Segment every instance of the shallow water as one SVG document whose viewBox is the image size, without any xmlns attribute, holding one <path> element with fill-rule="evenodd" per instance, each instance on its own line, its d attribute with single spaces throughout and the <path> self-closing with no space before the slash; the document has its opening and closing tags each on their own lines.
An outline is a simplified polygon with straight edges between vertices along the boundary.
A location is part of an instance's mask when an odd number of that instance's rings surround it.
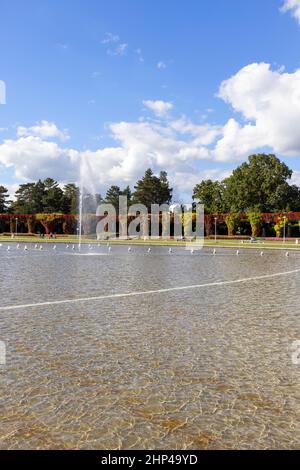
<svg viewBox="0 0 300 470">
<path fill-rule="evenodd" d="M 191 289 L 63 304 L 53 304 L 0 311 L 0 339 L 6 343 L 6 366 L 0 366 L 1 403 L 0 449 L 32 448 L 137 449 L 217 449 L 278 448 L 295 449 L 300 447 L 300 366 L 292 364 L 290 347 L 293 341 L 300 339 L 300 271 L 291 274 L 236 283 L 215 285 Z M 288 258 L 282 252 L 268 251 L 261 257 L 258 250 L 241 250 L 237 257 L 234 250 L 220 250 L 212 257 L 211 248 L 190 254 L 183 248 L 174 249 L 171 255 L 165 247 L 155 247 L 147 254 L 147 247 L 133 247 L 130 254 L 125 246 L 113 246 L 111 253 L 106 246 L 82 247 L 81 255 L 59 244 L 56 251 L 50 243 L 41 252 L 29 244 L 27 253 L 13 244 L 9 253 L 5 244 L 0 247 L 0 307 L 159 289 L 241 279 L 300 269 L 300 253 L 292 252 Z"/>
</svg>

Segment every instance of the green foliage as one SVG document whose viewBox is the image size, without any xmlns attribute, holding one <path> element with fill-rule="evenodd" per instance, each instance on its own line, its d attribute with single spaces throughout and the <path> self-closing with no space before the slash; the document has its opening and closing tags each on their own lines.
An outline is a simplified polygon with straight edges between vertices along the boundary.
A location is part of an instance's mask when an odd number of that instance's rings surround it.
<svg viewBox="0 0 300 470">
<path fill-rule="evenodd" d="M 0 213 L 2 213 L 7 212 L 8 208 L 8 203 L 7 198 L 9 197 L 8 194 L 8 189 L 1 185 L 0 186 Z"/>
<path fill-rule="evenodd" d="M 71 183 L 64 186 L 63 191 L 63 195 L 61 201 L 61 208 L 63 213 L 68 214 L 77 214 L 78 210 L 79 196 L 79 189 L 76 185 Z"/>
<path fill-rule="evenodd" d="M 234 170 L 230 176 L 223 181 L 203 180 L 193 188 L 193 199 L 203 203 L 206 214 L 245 212 L 249 214 L 257 214 L 263 212 L 300 211 L 300 188 L 288 183 L 293 172 L 273 154 L 256 154 L 249 156 L 248 161 L 243 163 Z M 73 183 L 67 184 L 62 189 L 56 180 L 49 178 L 35 182 L 21 184 L 16 192 L 16 199 L 10 204 L 8 200 L 8 191 L 4 186 L 0 186 L 0 212 L 11 212 L 15 214 L 33 214 L 61 212 L 65 214 L 74 214 L 78 213 L 79 188 Z M 151 211 L 151 204 L 157 204 L 170 203 L 172 199 L 172 189 L 169 184 L 166 172 L 162 171 L 159 176 L 154 175 L 152 170 L 148 169 L 143 176 L 136 184 L 134 193 L 132 194 L 129 186 L 122 190 L 116 185 L 111 186 L 107 191 L 105 201 L 111 203 L 118 210 L 119 195 L 126 195 L 128 199 L 128 205 L 135 203 L 142 203 Z M 101 194 L 83 194 L 83 209 L 85 213 L 95 213 L 97 207 L 102 201 Z M 254 234 L 259 228 L 259 223 L 249 218 Z"/>
<path fill-rule="evenodd" d="M 129 185 L 122 191 L 122 195 L 127 197 L 128 206 L 130 204 L 132 197 L 132 193 L 130 188 Z"/>
<path fill-rule="evenodd" d="M 240 219 L 240 214 L 235 212 L 234 212 L 227 214 L 224 218 L 224 219 L 228 229 L 228 235 L 234 235 L 238 227 L 238 226 Z"/>
<path fill-rule="evenodd" d="M 55 221 L 56 222 L 60 220 L 63 220 L 63 214 L 59 213 L 50 213 L 48 214 L 42 213 L 40 214 L 36 214 L 35 217 L 36 221 L 38 221 L 42 223 L 50 223 Z"/>
<path fill-rule="evenodd" d="M 40 180 L 36 183 L 29 183 L 21 184 L 15 194 L 16 200 L 12 204 L 12 211 L 15 213 L 31 214 L 43 211 L 43 207 L 44 185 Z"/>
<path fill-rule="evenodd" d="M 193 190 L 193 199 L 199 200 L 200 203 L 205 205 L 204 206 L 205 213 L 210 213 L 214 214 L 220 212 L 226 212 L 224 197 L 224 185 L 222 182 L 209 180 L 203 180 L 201 183 L 196 185 Z"/>
<path fill-rule="evenodd" d="M 107 190 L 107 191 L 105 199 L 105 202 L 113 205 L 117 212 L 119 208 L 119 197 L 122 196 L 126 196 L 127 198 L 127 204 L 130 205 L 131 200 L 132 196 L 131 191 L 129 186 L 128 186 L 123 190 L 121 190 L 119 186 L 113 185 Z"/>
<path fill-rule="evenodd" d="M 117 209 L 119 205 L 119 198 L 122 193 L 120 187 L 115 185 L 112 185 L 107 191 L 105 199 L 105 202 L 111 204 Z"/>
<path fill-rule="evenodd" d="M 252 236 L 259 236 L 260 232 L 261 224 L 262 221 L 261 214 L 257 212 L 248 212 L 247 215 L 248 219 L 250 223 L 252 232 Z"/>
<path fill-rule="evenodd" d="M 63 192 L 56 181 L 48 177 L 43 183 L 44 187 L 44 194 L 42 198 L 43 212 L 49 212 L 47 213 L 59 211 L 61 208 L 62 200 L 63 196 Z"/>
<path fill-rule="evenodd" d="M 282 214 L 279 218 L 278 216 L 277 222 L 274 226 L 274 229 L 276 233 L 276 237 L 279 238 L 283 235 L 284 227 L 285 229 L 285 235 L 287 232 L 287 230 L 290 222 L 287 216 L 283 215 Z"/>
<path fill-rule="evenodd" d="M 274 155 L 270 154 L 256 154 L 249 156 L 248 160 L 234 170 L 231 176 L 224 180 L 225 188 L 224 197 L 230 211 L 235 211 L 244 212 L 249 211 L 270 212 L 280 210 L 284 210 L 293 203 L 290 196 L 291 191 L 287 180 L 291 178 L 292 172 L 289 168 Z M 289 207 L 293 210 L 295 207 Z"/>
<path fill-rule="evenodd" d="M 35 183 L 29 183 L 21 184 L 16 192 L 16 200 L 12 203 L 11 208 L 14 213 L 32 214 L 46 212 L 44 213 L 56 212 L 64 209 L 64 193 L 56 181 L 50 178 L 48 178 L 43 181 L 39 180 Z"/>
<path fill-rule="evenodd" d="M 154 175 L 151 169 L 147 169 L 145 173 L 144 177 L 138 181 L 135 187 L 135 191 L 133 194 L 133 203 L 140 203 L 145 205 L 150 212 L 151 209 L 151 204 L 170 204 L 172 197 L 172 190 L 169 186 L 166 172 L 161 172 L 159 177 Z"/>
</svg>

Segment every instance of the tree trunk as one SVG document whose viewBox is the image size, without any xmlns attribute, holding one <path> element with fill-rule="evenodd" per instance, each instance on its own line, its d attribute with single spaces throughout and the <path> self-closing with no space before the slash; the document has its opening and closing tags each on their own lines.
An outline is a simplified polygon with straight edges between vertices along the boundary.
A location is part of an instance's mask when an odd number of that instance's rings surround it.
<svg viewBox="0 0 300 470">
<path fill-rule="evenodd" d="M 75 231 L 75 226 L 74 219 L 72 218 L 65 218 L 62 225 L 63 229 L 63 234 L 73 234 Z"/>
<path fill-rule="evenodd" d="M 27 226 L 28 230 L 28 233 L 34 233 L 34 222 L 33 218 L 29 217 L 27 218 L 26 219 Z"/>
<path fill-rule="evenodd" d="M 205 231 L 207 237 L 208 237 L 214 233 L 213 224 L 213 216 L 209 214 L 205 214 L 207 215 L 204 215 L 204 219 Z"/>
<path fill-rule="evenodd" d="M 46 236 L 47 235 L 49 235 L 51 233 L 55 230 L 55 221 L 42 221 L 41 219 L 41 223 L 45 229 Z"/>
<path fill-rule="evenodd" d="M 255 224 L 251 224 L 251 233 L 253 237 L 257 237 L 260 236 L 261 230 L 261 223 L 253 223 Z"/>
</svg>

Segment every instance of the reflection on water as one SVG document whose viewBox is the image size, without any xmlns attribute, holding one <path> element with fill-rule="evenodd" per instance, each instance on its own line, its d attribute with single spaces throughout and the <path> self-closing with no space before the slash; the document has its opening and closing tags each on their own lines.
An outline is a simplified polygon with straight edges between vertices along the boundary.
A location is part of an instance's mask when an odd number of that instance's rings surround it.
<svg viewBox="0 0 300 470">
<path fill-rule="evenodd" d="M 300 367 L 292 364 L 289 348 L 293 340 L 300 339 L 300 273 L 290 275 L 236 284 L 182 291 L 71 304 L 55 305 L 0 312 L 0 339 L 6 343 L 7 365 L 0 367 L 0 400 L 1 410 L 0 449 L 12 448 L 157 449 L 300 448 Z M 150 256 L 144 247 L 133 247 L 129 254 L 126 247 L 113 247 L 109 254 L 107 246 L 83 248 L 83 252 L 101 253 L 106 256 L 72 256 L 65 247 L 58 247 L 55 253 L 49 245 L 40 253 L 31 248 L 26 252 L 12 248 L 9 253 L 3 245 L 0 249 L 0 297 L 2 306 L 161 288 L 241 278 L 293 270 L 300 267 L 300 254 L 292 253 L 288 259 L 282 253 L 270 252 L 261 258 L 256 250 L 235 256 L 232 251 L 220 250 L 214 258 L 209 250 L 191 254 L 180 248 L 169 254 L 167 248 L 153 248 Z"/>
</svg>

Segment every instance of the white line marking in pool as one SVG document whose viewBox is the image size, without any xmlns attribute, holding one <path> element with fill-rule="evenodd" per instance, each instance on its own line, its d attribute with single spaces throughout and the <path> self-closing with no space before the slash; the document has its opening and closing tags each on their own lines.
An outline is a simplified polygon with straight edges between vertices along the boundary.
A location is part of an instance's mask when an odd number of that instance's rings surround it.
<svg viewBox="0 0 300 470">
<path fill-rule="evenodd" d="M 258 276 L 226 281 L 218 281 L 209 283 L 175 287 L 154 290 L 142 291 L 138 291 L 126 293 L 113 294 L 73 299 L 68 299 L 62 300 L 41 302 L 28 304 L 0 307 L 0 311 L 5 311 L 38 307 L 80 302 L 93 301 L 122 298 L 134 296 L 147 295 L 159 293 L 165 293 L 177 291 L 207 287 L 227 285 L 253 281 L 277 277 L 287 275 L 298 273 L 300 272 L 300 268 L 294 270 Z"/>
</svg>

